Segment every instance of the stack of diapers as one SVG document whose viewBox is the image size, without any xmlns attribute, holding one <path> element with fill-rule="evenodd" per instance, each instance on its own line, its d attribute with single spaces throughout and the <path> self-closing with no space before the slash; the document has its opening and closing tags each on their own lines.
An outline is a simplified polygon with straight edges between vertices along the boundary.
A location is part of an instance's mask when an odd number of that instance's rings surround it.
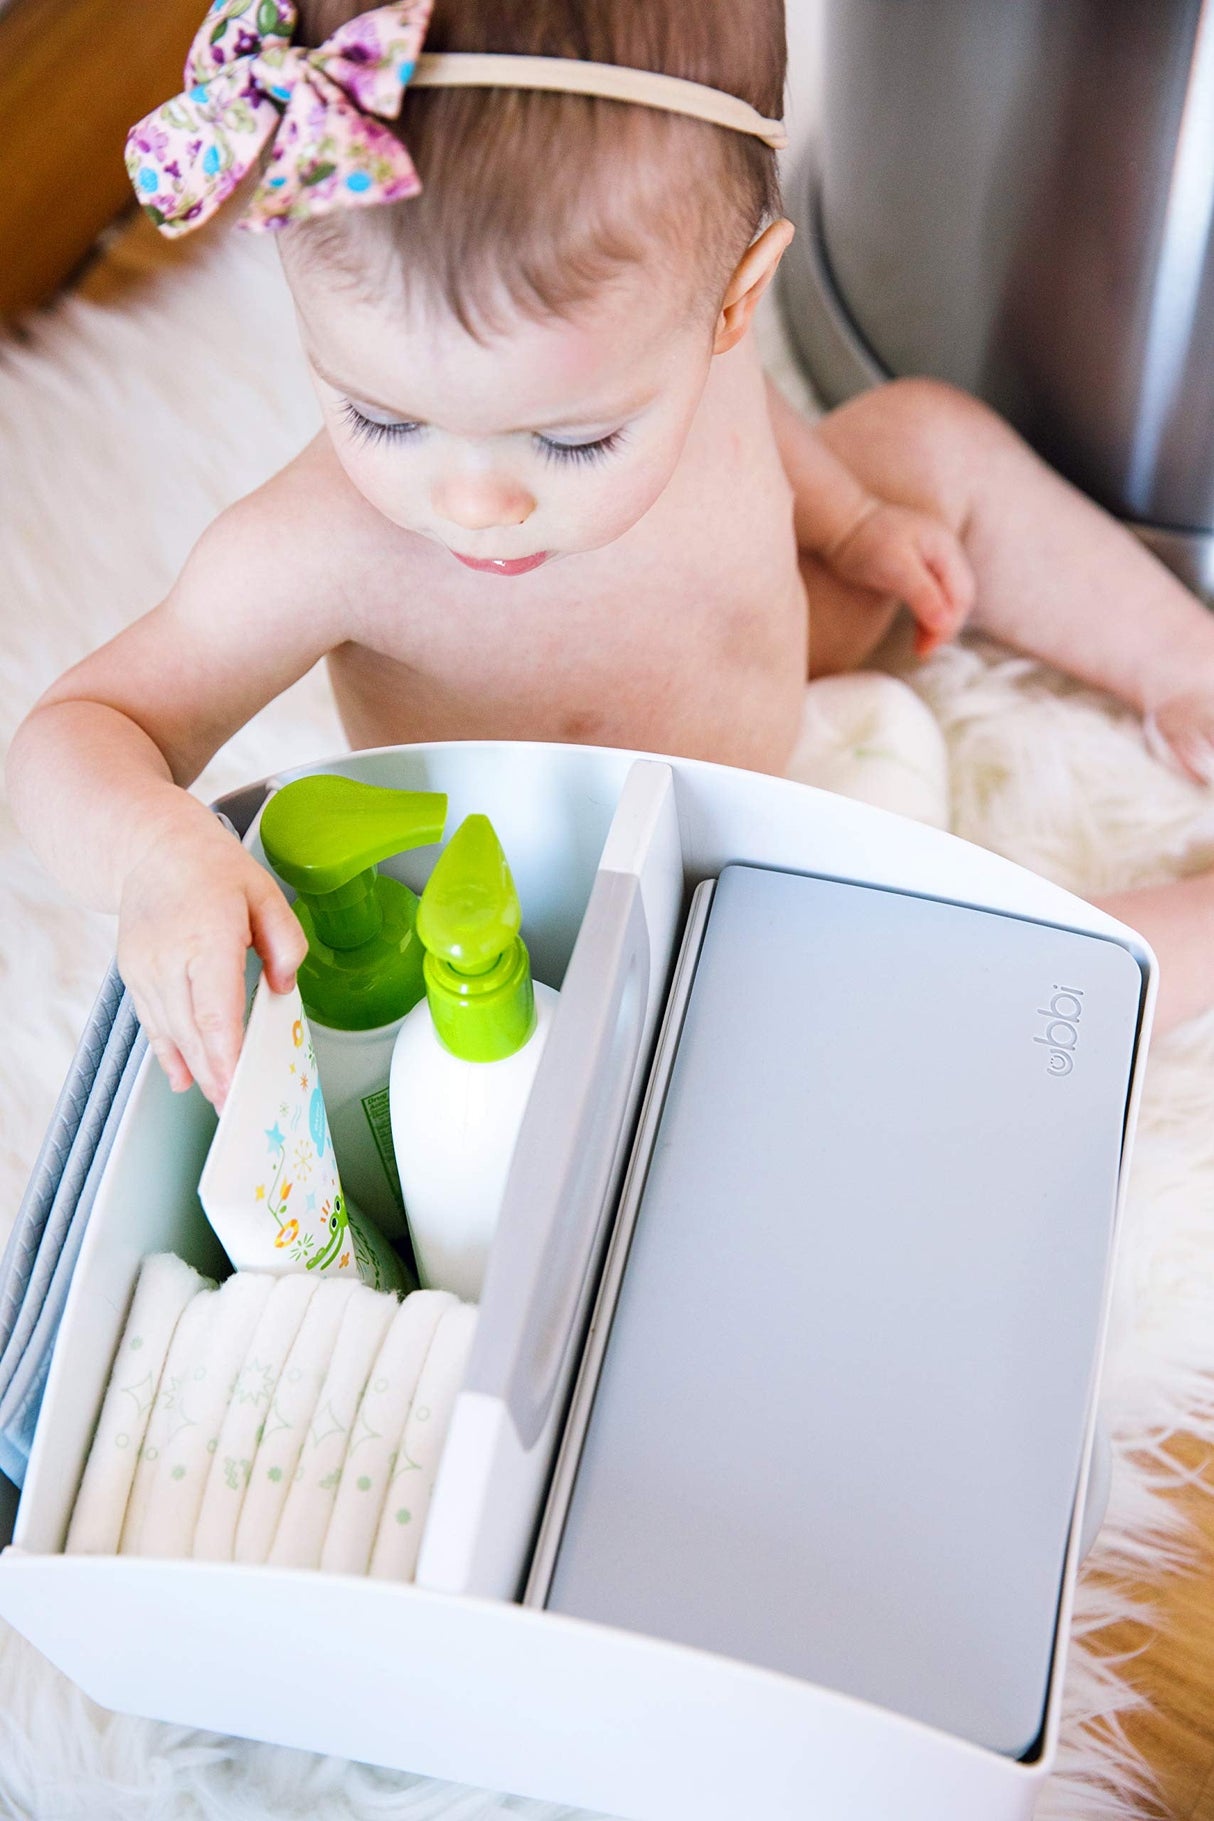
<svg viewBox="0 0 1214 1821">
<path fill-rule="evenodd" d="M 352 1281 L 237 1271 L 218 1288 L 179 1258 L 165 1253 L 144 1260 L 68 1530 L 67 1553 L 146 1555 L 325 1569 L 403 1581 L 412 1579 L 442 1449 L 475 1331 L 476 1309 L 445 1292 L 417 1291 L 403 1299 Z"/>
</svg>

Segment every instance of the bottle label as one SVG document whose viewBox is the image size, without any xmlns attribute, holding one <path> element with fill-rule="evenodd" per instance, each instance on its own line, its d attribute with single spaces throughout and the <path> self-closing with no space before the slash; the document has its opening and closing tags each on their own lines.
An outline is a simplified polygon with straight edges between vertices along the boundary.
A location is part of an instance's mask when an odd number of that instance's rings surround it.
<svg viewBox="0 0 1214 1821">
<path fill-rule="evenodd" d="M 385 1086 L 363 1098 L 361 1103 L 382 1165 L 398 1207 L 404 1212 L 404 1199 L 397 1166 L 391 1132 L 389 1087 Z"/>
</svg>

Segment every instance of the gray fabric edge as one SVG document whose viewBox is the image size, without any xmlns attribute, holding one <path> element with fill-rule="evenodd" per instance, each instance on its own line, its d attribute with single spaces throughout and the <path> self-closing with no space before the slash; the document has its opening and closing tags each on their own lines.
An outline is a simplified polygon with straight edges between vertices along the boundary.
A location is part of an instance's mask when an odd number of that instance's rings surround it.
<svg viewBox="0 0 1214 1821">
<path fill-rule="evenodd" d="M 91 1167 L 139 1029 L 132 1003 L 124 993 L 97 1069 L 96 1075 L 58 1184 L 45 1215 L 42 1230 L 20 1296 L 20 1304 L 0 1357 L 0 1408 L 4 1400 L 8 1385 L 32 1336 L 42 1304 L 58 1263 L 59 1255 Z"/>
<path fill-rule="evenodd" d="M 39 1247 L 73 1147 L 79 1134 L 125 989 L 115 965 L 111 964 L 88 1016 L 69 1071 L 59 1095 L 0 1261 L 0 1361 L 4 1355 L 17 1322 Z"/>
<path fill-rule="evenodd" d="M 21 1472 L 15 1483 L 22 1483 L 61 1318 L 90 1216 L 133 1087 L 147 1051 L 146 1037 L 137 1029 L 79 1195 L 73 1209 L 41 1304 L 37 1311 L 28 1341 L 13 1365 L 7 1385 L 0 1394 L 0 1431 L 9 1447 L 21 1456 Z"/>
</svg>

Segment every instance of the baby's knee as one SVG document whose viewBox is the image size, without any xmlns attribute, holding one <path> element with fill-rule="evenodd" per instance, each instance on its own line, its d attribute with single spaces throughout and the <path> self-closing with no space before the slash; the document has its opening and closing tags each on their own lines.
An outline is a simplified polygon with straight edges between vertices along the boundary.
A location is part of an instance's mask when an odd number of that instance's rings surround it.
<svg viewBox="0 0 1214 1821">
<path fill-rule="evenodd" d="M 960 535 L 971 518 L 978 495 L 1005 483 L 1020 439 L 988 405 L 951 384 L 927 376 L 894 379 L 858 395 L 819 422 L 818 433 L 875 495 L 937 514 Z"/>
<path fill-rule="evenodd" d="M 1015 434 L 998 413 L 980 399 L 948 382 L 924 375 L 891 380 L 880 388 L 889 411 L 919 437 L 937 438 L 972 450 L 976 446 L 991 447 L 1005 442 Z"/>
<path fill-rule="evenodd" d="M 902 460 L 915 468 L 914 485 L 922 500 L 961 536 L 984 498 L 1014 486 L 1026 451 L 1017 433 L 987 404 L 959 388 L 934 378 L 914 377 L 888 382 L 886 403 L 888 439 L 902 449 Z"/>
</svg>

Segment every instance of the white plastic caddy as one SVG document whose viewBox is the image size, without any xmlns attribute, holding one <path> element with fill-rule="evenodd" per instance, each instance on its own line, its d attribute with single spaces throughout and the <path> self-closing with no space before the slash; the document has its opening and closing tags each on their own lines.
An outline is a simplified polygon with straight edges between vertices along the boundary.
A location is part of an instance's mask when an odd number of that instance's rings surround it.
<svg viewBox="0 0 1214 1821">
<path fill-rule="evenodd" d="M 0 1611 L 98 1702 L 115 1709 L 334 1754 L 643 1821 L 891 1821 L 1028 1821 L 1056 1751 L 1063 1672 L 1091 1451 L 1098 1358 L 1093 1358 L 1083 1458 L 1063 1573 L 1044 1722 L 1034 1753 L 1019 1761 L 831 1689 L 698 1650 L 523 1606 L 520 1597 L 579 1359 L 690 891 L 733 861 L 857 882 L 1075 930 L 1120 945 L 1142 970 L 1141 1019 L 1125 1124 L 1120 1194 L 1138 1102 L 1154 986 L 1154 960 L 1134 933 L 1023 869 L 945 834 L 798 784 L 703 763 L 594 748 L 490 743 L 416 746 L 344 756 L 321 768 L 382 785 L 449 793 L 449 828 L 474 811 L 494 820 L 517 881 L 535 973 L 563 995 L 521 1138 L 486 1282 L 478 1337 L 440 1470 L 416 1585 L 266 1568 L 62 1554 L 71 1507 L 142 1257 L 170 1249 L 210 1272 L 224 1269 L 195 1192 L 215 1121 L 198 1091 L 175 1097 L 149 1057 L 133 1090 L 84 1241 L 59 1336 L 12 1543 L 0 1558 Z M 436 854 L 405 854 L 387 870 L 420 889 Z"/>
</svg>

